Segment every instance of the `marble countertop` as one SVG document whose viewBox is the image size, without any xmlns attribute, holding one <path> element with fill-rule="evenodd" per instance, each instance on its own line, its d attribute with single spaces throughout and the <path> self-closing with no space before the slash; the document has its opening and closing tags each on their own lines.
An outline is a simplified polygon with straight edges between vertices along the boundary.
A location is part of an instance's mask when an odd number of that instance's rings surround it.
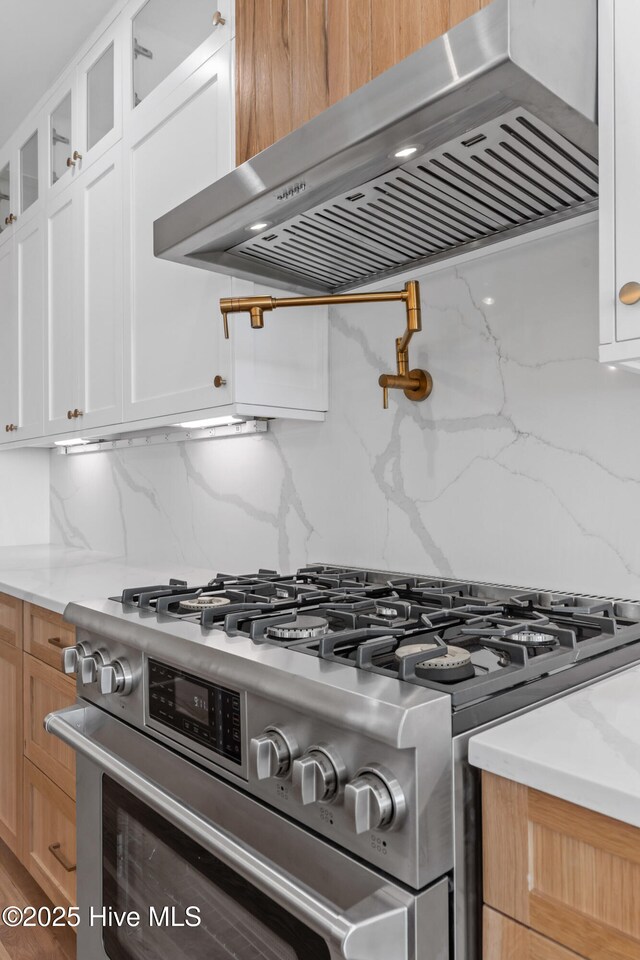
<svg viewBox="0 0 640 960">
<path fill-rule="evenodd" d="M 120 558 L 84 549 L 47 544 L 31 546 L 0 547 L 0 591 L 62 614 L 69 601 L 101 600 L 120 593 L 123 587 L 165 582 L 170 577 L 178 577 L 201 583 L 210 581 L 215 571 L 185 566 L 181 564 L 159 563 L 147 566 L 131 564 Z"/>
<path fill-rule="evenodd" d="M 479 768 L 640 828 L 640 666 L 635 666 L 470 738 L 469 761 Z"/>
</svg>

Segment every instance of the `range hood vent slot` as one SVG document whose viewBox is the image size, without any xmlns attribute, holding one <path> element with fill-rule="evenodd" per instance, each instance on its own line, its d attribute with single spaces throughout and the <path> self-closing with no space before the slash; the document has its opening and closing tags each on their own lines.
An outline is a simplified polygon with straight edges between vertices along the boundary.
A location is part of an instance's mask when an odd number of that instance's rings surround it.
<svg viewBox="0 0 640 960">
<path fill-rule="evenodd" d="M 429 152 L 370 182 L 357 192 L 350 191 L 287 222 L 280 227 L 235 246 L 230 252 L 298 275 L 303 282 L 334 291 L 415 266 L 458 249 L 554 215 L 573 214 L 576 207 L 593 204 L 598 198 L 598 162 L 592 157 L 525 111 L 512 111 L 455 142 Z"/>
</svg>

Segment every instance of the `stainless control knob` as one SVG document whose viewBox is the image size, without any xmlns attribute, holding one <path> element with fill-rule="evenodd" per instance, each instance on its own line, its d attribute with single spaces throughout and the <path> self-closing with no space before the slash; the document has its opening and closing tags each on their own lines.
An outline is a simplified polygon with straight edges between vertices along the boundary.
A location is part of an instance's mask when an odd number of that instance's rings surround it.
<svg viewBox="0 0 640 960">
<path fill-rule="evenodd" d="M 257 780 L 264 780 L 276 777 L 283 777 L 287 775 L 293 761 L 300 753 L 296 740 L 291 734 L 274 726 L 266 727 L 263 734 L 250 740 L 250 750 L 251 766 Z"/>
<path fill-rule="evenodd" d="M 100 666 L 98 671 L 99 687 L 100 693 L 103 695 L 117 694 L 121 696 L 126 696 L 131 692 L 133 685 L 133 675 L 130 667 L 127 661 L 123 659 Z"/>
<path fill-rule="evenodd" d="M 79 666 L 81 659 L 90 656 L 90 651 L 86 644 L 80 642 L 73 646 L 64 648 L 62 652 L 62 668 L 64 673 L 68 675 L 79 673 Z"/>
<path fill-rule="evenodd" d="M 95 658 L 92 656 L 86 656 L 81 658 L 79 662 L 78 673 L 83 684 L 84 685 L 89 685 L 94 683 L 97 678 L 97 664 Z"/>
<path fill-rule="evenodd" d="M 369 767 L 362 768 L 351 782 L 346 785 L 344 795 L 345 809 L 353 824 L 357 834 L 389 828 L 398 825 L 405 811 L 406 803 L 401 787 L 394 777 L 376 764 Z"/>
<path fill-rule="evenodd" d="M 340 758 L 323 745 L 319 745 L 310 747 L 305 755 L 295 761 L 292 768 L 292 776 L 293 786 L 302 804 L 307 805 L 312 803 L 333 800 L 336 796 L 341 784 L 345 778 L 345 768 Z"/>
<path fill-rule="evenodd" d="M 98 670 L 107 662 L 104 655 L 101 651 L 97 651 L 90 655 L 84 655 L 79 652 L 79 662 L 77 672 L 83 685 L 87 686 L 95 683 L 98 678 Z"/>
</svg>

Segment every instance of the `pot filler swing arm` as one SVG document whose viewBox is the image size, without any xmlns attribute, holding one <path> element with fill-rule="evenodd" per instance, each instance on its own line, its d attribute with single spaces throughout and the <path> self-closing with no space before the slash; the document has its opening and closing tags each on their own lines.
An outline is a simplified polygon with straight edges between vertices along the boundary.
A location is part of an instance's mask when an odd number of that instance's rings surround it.
<svg viewBox="0 0 640 960">
<path fill-rule="evenodd" d="M 362 303 L 402 301 L 405 305 L 407 322 L 405 332 L 396 341 L 396 374 L 381 374 L 378 382 L 383 391 L 383 407 L 388 408 L 388 389 L 402 389 L 407 398 L 414 401 L 424 400 L 430 395 L 433 385 L 431 375 L 423 369 L 409 369 L 409 345 L 413 335 L 422 329 L 419 285 L 418 281 L 408 281 L 402 290 L 380 292 L 277 298 L 266 296 L 239 298 L 221 298 L 220 304 L 224 325 L 224 338 L 229 339 L 228 314 L 249 312 L 252 329 L 264 328 L 264 312 L 279 308 Z"/>
</svg>

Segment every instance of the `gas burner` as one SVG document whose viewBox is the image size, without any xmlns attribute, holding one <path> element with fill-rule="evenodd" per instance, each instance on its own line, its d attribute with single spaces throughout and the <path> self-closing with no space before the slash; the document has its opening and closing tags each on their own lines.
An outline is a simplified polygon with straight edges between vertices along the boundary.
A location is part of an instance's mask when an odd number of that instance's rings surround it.
<svg viewBox="0 0 640 960">
<path fill-rule="evenodd" d="M 220 596 L 201 596 L 196 598 L 180 601 L 179 606 L 180 610 L 186 612 L 200 612 L 204 610 L 227 605 L 231 602 L 228 598 Z"/>
<path fill-rule="evenodd" d="M 422 679 L 448 683 L 470 678 L 474 676 L 475 672 L 470 652 L 460 647 L 451 645 L 443 645 L 436 643 L 418 643 L 399 646 L 395 652 L 395 656 L 398 661 L 402 661 L 410 657 L 414 659 L 421 654 L 433 654 L 436 650 L 441 652 L 422 661 L 418 661 L 414 666 L 415 675 Z"/>
<path fill-rule="evenodd" d="M 375 611 L 378 617 L 382 617 L 386 619 L 398 619 L 401 615 L 397 609 L 392 607 L 386 606 L 377 602 L 375 606 Z"/>
<path fill-rule="evenodd" d="M 265 634 L 270 638 L 284 640 L 307 639 L 322 637 L 329 632 L 329 623 L 325 618 L 316 616 L 302 615 L 282 623 L 271 625 L 266 628 Z"/>
<path fill-rule="evenodd" d="M 520 644 L 528 648 L 543 647 L 552 647 L 558 645 L 558 638 L 548 633 L 527 630 L 523 630 L 507 636 L 508 641 Z"/>
</svg>

